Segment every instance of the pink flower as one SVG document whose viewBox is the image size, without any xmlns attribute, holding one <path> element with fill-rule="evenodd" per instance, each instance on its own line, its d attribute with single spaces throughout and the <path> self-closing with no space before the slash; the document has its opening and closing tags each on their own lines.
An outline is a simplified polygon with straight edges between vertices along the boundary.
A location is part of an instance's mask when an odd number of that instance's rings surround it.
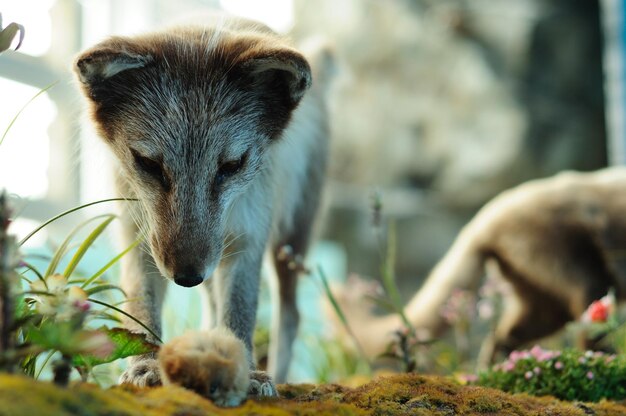
<svg viewBox="0 0 626 416">
<path fill-rule="evenodd" d="M 522 359 L 526 359 L 531 357 L 529 356 L 531 356 L 529 352 L 525 350 L 521 350 L 523 351 L 512 351 L 509 356 L 509 360 L 510 360 L 515 363 L 516 362 Z"/>
<path fill-rule="evenodd" d="M 541 373 L 541 369 L 538 367 L 534 367 L 533 372 L 538 375 Z"/>
<path fill-rule="evenodd" d="M 484 320 L 488 320 L 494 317 L 495 313 L 494 307 L 491 301 L 486 299 L 482 299 L 478 302 L 477 306 L 478 314 L 480 318 Z"/>
<path fill-rule="evenodd" d="M 539 359 L 539 357 L 543 355 L 544 351 L 539 345 L 535 345 L 530 351 L 530 353 L 535 359 Z"/>
<path fill-rule="evenodd" d="M 561 354 L 560 351 L 556 351 L 546 350 L 543 349 L 537 345 L 535 345 L 530 351 L 530 353 L 536 360 L 541 362 L 550 360 L 554 358 L 559 356 Z"/>
<path fill-rule="evenodd" d="M 504 372 L 508 372 L 512 371 L 515 367 L 515 363 L 507 360 L 502 365 L 502 367 L 501 367 Z"/>
<path fill-rule="evenodd" d="M 593 372 L 589 371 L 588 373 L 587 371 L 586 377 L 591 380 L 592 378 L 593 380 L 594 376 Z"/>
<path fill-rule="evenodd" d="M 450 296 L 439 312 L 440 314 L 449 324 L 454 325 L 471 319 L 475 314 L 476 302 L 474 294 L 467 290 L 459 289 L 458 288 L 453 290 L 452 294 Z"/>
<path fill-rule="evenodd" d="M 525 378 L 528 380 L 532 378 L 533 376 L 533 372 L 531 371 L 527 371 L 525 374 Z"/>
<path fill-rule="evenodd" d="M 472 383 L 478 381 L 478 376 L 474 374 L 464 374 L 460 376 L 461 381 L 465 382 L 466 383 Z"/>
<path fill-rule="evenodd" d="M 562 362 L 558 361 L 557 360 L 554 364 L 554 368 L 558 370 L 561 370 L 564 366 Z"/>
<path fill-rule="evenodd" d="M 84 301 L 75 301 L 72 305 L 77 311 L 81 312 L 85 312 L 89 311 L 90 307 L 90 305 L 88 302 Z"/>
<path fill-rule="evenodd" d="M 587 360 L 585 357 L 581 356 L 580 358 L 579 356 L 578 362 L 581 364 L 586 364 Z"/>
</svg>

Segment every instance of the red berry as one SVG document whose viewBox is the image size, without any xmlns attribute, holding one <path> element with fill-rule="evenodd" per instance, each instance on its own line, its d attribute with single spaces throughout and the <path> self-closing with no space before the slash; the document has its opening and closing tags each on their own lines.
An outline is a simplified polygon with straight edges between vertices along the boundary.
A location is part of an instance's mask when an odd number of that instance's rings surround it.
<svg viewBox="0 0 626 416">
<path fill-rule="evenodd" d="M 589 317 L 592 322 L 606 322 L 609 313 L 608 306 L 600 301 L 594 301 L 588 308 Z"/>
</svg>

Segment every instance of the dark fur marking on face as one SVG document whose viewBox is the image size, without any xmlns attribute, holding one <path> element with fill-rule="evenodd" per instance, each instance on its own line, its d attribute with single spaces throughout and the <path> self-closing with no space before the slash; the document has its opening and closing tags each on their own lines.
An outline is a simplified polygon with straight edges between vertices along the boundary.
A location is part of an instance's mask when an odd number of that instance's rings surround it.
<svg viewBox="0 0 626 416">
<path fill-rule="evenodd" d="M 171 188 L 171 181 L 164 168 L 162 162 L 145 157 L 141 155 L 135 150 L 131 149 L 135 164 L 139 171 L 146 176 L 153 180 L 156 180 L 162 187 L 165 192 L 168 192 Z"/>
<path fill-rule="evenodd" d="M 249 151 L 246 151 L 239 159 L 233 160 L 229 160 L 221 163 L 218 170 L 215 180 L 216 187 L 217 186 L 221 185 L 224 181 L 238 173 L 244 166 L 248 158 Z"/>
<path fill-rule="evenodd" d="M 92 101 L 92 111 L 101 131 L 107 139 L 112 140 L 116 132 L 123 128 L 126 116 L 142 104 L 141 100 L 152 96 L 151 91 L 172 80 L 183 83 L 185 88 L 207 89 L 209 95 L 211 85 L 229 85 L 230 91 L 239 91 L 244 99 L 227 110 L 229 114 L 239 113 L 246 107 L 254 107 L 259 112 L 258 128 L 268 137 L 277 138 L 287 125 L 294 110 L 311 83 L 311 70 L 307 61 L 300 53 L 275 38 L 269 45 L 261 35 L 231 36 L 225 33 L 213 51 L 207 51 L 203 40 L 183 35 L 171 37 L 157 35 L 143 38 L 113 38 L 83 53 L 76 62 L 75 67 L 87 95 Z"/>
</svg>

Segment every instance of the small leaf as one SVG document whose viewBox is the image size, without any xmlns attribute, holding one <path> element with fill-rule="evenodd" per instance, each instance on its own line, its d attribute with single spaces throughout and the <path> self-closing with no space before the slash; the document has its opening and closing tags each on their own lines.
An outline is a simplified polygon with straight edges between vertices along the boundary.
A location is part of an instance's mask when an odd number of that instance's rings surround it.
<svg viewBox="0 0 626 416">
<path fill-rule="evenodd" d="M 135 333 L 123 328 L 116 328 L 110 329 L 102 326 L 99 330 L 106 333 L 110 340 L 115 346 L 114 350 L 107 358 L 99 358 L 87 355 L 79 355 L 73 358 L 73 365 L 77 367 L 93 367 L 98 365 L 112 362 L 116 360 L 132 356 L 145 354 L 158 351 L 159 347 L 155 344 L 148 341 L 146 334 Z"/>
<path fill-rule="evenodd" d="M 57 322 L 49 320 L 41 321 L 40 327 L 29 327 L 26 331 L 30 342 L 45 349 L 49 349 L 58 350 L 65 354 L 74 354 L 78 352 L 78 347 L 74 342 L 77 331 L 73 322 L 69 321 Z"/>
<path fill-rule="evenodd" d="M 15 50 L 19 49 L 21 45 L 24 38 L 25 31 L 23 26 L 16 23 L 10 23 L 7 27 L 0 31 L 0 53 L 10 48 L 13 41 L 15 37 L 19 31 L 19 38 L 17 46 L 16 44 Z"/>
</svg>

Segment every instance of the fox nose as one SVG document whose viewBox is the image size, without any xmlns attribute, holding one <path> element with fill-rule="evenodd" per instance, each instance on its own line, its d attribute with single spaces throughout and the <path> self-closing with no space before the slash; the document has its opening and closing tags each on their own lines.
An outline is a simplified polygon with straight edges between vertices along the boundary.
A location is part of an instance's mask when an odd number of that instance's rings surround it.
<svg viewBox="0 0 626 416">
<path fill-rule="evenodd" d="M 181 286 L 189 288 L 192 287 L 196 286 L 203 282 L 204 278 L 200 275 L 175 275 L 174 278 L 175 283 Z"/>
</svg>

